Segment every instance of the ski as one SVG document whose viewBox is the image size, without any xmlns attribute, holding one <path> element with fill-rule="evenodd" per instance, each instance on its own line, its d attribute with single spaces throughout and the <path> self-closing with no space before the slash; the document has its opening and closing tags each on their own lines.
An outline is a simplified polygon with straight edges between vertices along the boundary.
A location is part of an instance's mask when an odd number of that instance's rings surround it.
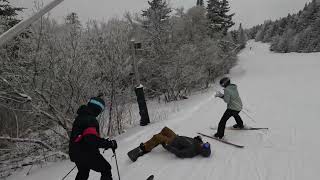
<svg viewBox="0 0 320 180">
<path fill-rule="evenodd" d="M 202 133 L 198 133 L 199 135 L 213 139 L 226 144 L 231 145 L 238 148 L 244 148 L 244 146 L 232 143 L 225 140 L 221 139 L 208 135 Z"/>
<path fill-rule="evenodd" d="M 147 179 L 148 180 L 153 180 L 154 179 L 154 175 L 150 175 Z"/>
<path fill-rule="evenodd" d="M 241 129 L 239 128 L 227 127 L 224 129 L 231 130 L 269 130 L 269 128 L 261 128 L 249 127 L 245 127 Z M 216 130 L 218 128 L 215 128 L 211 127 L 210 129 Z"/>
<path fill-rule="evenodd" d="M 252 127 L 246 128 L 246 127 L 242 129 L 234 128 L 230 128 L 230 130 L 267 130 L 270 128 L 256 128 Z"/>
</svg>

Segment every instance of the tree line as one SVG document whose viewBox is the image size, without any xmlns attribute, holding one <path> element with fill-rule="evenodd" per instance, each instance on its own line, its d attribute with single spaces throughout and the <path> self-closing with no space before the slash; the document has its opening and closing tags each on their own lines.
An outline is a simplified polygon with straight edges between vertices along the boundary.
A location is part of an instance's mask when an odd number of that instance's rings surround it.
<svg viewBox="0 0 320 180">
<path fill-rule="evenodd" d="M 317 0 L 313 0 L 309 3 L 306 3 L 304 8 L 295 14 L 288 14 L 288 16 L 274 21 L 269 20 L 264 22 L 264 24 L 258 25 L 248 30 L 248 36 L 252 39 L 259 41 L 271 43 L 270 49 L 273 51 L 285 53 L 292 52 L 320 52 L 320 2 Z"/>
</svg>

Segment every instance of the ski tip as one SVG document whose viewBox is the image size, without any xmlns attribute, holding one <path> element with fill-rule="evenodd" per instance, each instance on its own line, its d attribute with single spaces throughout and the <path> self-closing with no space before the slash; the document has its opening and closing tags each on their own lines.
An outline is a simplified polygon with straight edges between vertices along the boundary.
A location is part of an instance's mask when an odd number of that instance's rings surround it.
<svg viewBox="0 0 320 180">
<path fill-rule="evenodd" d="M 216 138 L 216 137 L 201 133 L 198 132 L 198 134 L 209 138 L 214 139 L 223 143 L 231 145 L 238 148 L 244 148 L 245 146 L 232 143 L 222 138 L 223 139 Z"/>
<path fill-rule="evenodd" d="M 153 180 L 154 179 L 154 175 L 150 175 L 147 179 L 148 180 Z"/>
<path fill-rule="evenodd" d="M 256 127 L 244 126 L 246 127 L 242 129 L 234 128 L 231 126 L 224 128 L 227 130 L 269 130 L 269 128 L 261 127 Z M 215 130 L 217 130 L 217 127 L 210 127 L 210 129 Z"/>
</svg>

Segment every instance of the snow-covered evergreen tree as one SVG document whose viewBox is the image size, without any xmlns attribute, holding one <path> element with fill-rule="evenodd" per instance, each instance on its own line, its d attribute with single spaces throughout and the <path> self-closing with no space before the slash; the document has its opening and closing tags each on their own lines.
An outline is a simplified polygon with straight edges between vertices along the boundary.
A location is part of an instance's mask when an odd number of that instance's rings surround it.
<svg viewBox="0 0 320 180">
<path fill-rule="evenodd" d="M 148 1 L 149 6 L 148 9 L 142 11 L 142 15 L 143 19 L 142 21 L 143 27 L 141 28 L 145 29 L 149 36 L 147 41 L 148 41 L 152 44 L 156 54 L 159 56 L 166 54 L 164 45 L 165 43 L 168 39 L 168 31 L 170 28 L 169 20 L 171 11 L 173 10 L 168 6 L 168 3 L 164 0 L 151 0 L 153 1 Z"/>
<path fill-rule="evenodd" d="M 233 26 L 235 24 L 232 20 L 232 18 L 235 14 L 234 13 L 230 14 L 228 14 L 230 10 L 230 8 L 228 0 L 208 0 L 207 11 L 207 16 L 210 22 L 209 26 L 212 32 L 212 34 L 218 32 L 220 32 L 226 35 L 229 28 Z"/>
<path fill-rule="evenodd" d="M 24 8 L 17 7 L 13 7 L 8 0 L 0 0 L 0 34 L 12 27 L 20 21 L 17 17 L 18 13 L 22 11 Z"/>
<path fill-rule="evenodd" d="M 170 16 L 170 14 L 172 11 L 172 10 L 168 5 L 168 3 L 164 0 L 151 0 L 153 1 L 148 1 L 149 6 L 150 6 L 147 10 L 143 10 L 142 12 L 142 16 L 145 18 L 143 22 L 146 29 L 154 28 L 155 29 L 160 31 L 162 27 L 163 24 L 167 23 Z"/>
<path fill-rule="evenodd" d="M 247 39 L 246 35 L 242 27 L 242 24 L 240 23 L 238 31 L 238 43 L 239 43 L 241 47 L 240 46 L 241 50 L 243 48 L 245 48 L 246 43 Z"/>
<path fill-rule="evenodd" d="M 200 6 L 204 6 L 204 1 L 202 0 L 197 0 L 197 4 L 195 5 Z"/>
<path fill-rule="evenodd" d="M 312 2 L 306 3 L 303 9 L 296 14 L 288 14 L 288 16 L 275 21 L 266 22 L 262 25 L 254 27 L 250 31 L 250 35 L 256 35 L 256 41 L 271 42 L 271 49 L 280 52 L 311 52 L 320 51 L 319 47 L 320 41 L 319 21 L 320 17 L 320 0 L 313 0 Z"/>
</svg>

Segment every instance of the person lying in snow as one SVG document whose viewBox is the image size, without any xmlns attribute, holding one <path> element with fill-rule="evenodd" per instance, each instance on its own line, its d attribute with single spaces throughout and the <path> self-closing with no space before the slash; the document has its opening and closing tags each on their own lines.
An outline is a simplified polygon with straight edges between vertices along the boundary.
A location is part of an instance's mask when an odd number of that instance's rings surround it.
<svg viewBox="0 0 320 180">
<path fill-rule="evenodd" d="M 220 80 L 220 84 L 224 89 L 224 94 L 220 93 L 222 92 L 217 92 L 216 96 L 214 97 L 219 97 L 223 99 L 227 104 L 227 109 L 224 113 L 219 123 L 217 132 L 214 136 L 221 139 L 224 135 L 225 127 L 227 122 L 230 117 L 234 117 L 235 120 L 237 124 L 236 124 L 232 127 L 236 128 L 240 128 L 240 129 L 244 128 L 243 122 L 239 114 L 242 109 L 242 102 L 238 92 L 237 87 L 235 84 L 231 84 L 230 79 L 231 78 L 225 77 Z"/>
<path fill-rule="evenodd" d="M 198 155 L 202 155 L 204 157 L 209 157 L 211 153 L 210 145 L 208 142 L 204 143 L 199 135 L 193 138 L 192 138 L 184 136 L 180 136 L 176 134 L 170 129 L 168 127 L 164 127 L 161 131 L 161 132 L 153 136 L 151 139 L 144 143 L 141 143 L 140 146 L 134 149 L 129 152 L 128 153 L 129 158 L 134 162 L 135 161 L 141 156 L 152 151 L 152 149 L 161 144 L 165 149 L 174 154 L 178 157 L 181 158 L 190 158 L 194 157 Z"/>
</svg>

